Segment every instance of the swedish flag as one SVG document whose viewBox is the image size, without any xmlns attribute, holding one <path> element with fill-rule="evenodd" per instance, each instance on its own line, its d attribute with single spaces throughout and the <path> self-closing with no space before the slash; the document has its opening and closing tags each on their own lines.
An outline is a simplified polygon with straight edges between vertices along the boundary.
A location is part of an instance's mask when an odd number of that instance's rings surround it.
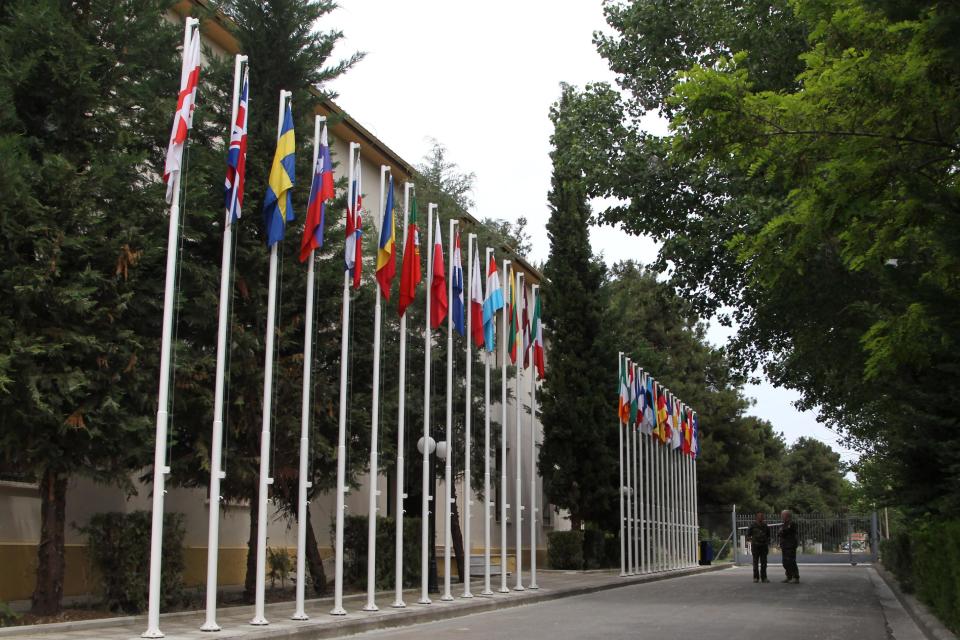
<svg viewBox="0 0 960 640">
<path fill-rule="evenodd" d="M 291 108 L 288 102 L 285 112 L 284 118 L 269 178 L 264 207 L 264 217 L 267 236 L 267 246 L 271 247 L 284 238 L 285 224 L 294 220 L 292 201 L 292 192 L 295 176 L 295 139 Z"/>
</svg>

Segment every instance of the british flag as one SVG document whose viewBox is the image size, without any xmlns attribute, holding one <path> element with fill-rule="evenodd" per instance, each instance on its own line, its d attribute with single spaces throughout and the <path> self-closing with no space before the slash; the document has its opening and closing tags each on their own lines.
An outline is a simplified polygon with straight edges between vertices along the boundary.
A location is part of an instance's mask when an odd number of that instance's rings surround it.
<svg viewBox="0 0 960 640">
<path fill-rule="evenodd" d="M 231 129 L 231 137 L 227 155 L 227 170 L 225 182 L 225 205 L 228 225 L 240 218 L 244 193 L 245 165 L 247 146 L 248 106 L 248 75 L 245 70 L 242 82 L 242 86 L 237 109 L 236 119 Z"/>
</svg>

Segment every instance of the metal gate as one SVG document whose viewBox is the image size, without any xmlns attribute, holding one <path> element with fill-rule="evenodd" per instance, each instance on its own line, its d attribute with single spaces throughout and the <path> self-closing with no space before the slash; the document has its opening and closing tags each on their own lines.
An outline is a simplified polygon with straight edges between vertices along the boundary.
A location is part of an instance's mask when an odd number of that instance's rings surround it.
<svg viewBox="0 0 960 640">
<path fill-rule="evenodd" d="M 792 513 L 792 519 L 796 523 L 800 545 L 796 552 L 798 563 L 851 564 L 874 562 L 877 558 L 877 512 L 859 513 L 842 511 L 837 513 Z M 752 559 L 750 544 L 746 537 L 747 529 L 755 519 L 755 514 L 747 513 L 739 514 L 734 507 L 732 518 L 737 534 L 734 550 L 734 563 L 750 563 Z M 779 529 L 782 524 L 779 513 L 766 519 L 771 529 L 771 542 L 768 560 L 772 565 L 781 562 L 781 554 L 777 542 Z"/>
</svg>

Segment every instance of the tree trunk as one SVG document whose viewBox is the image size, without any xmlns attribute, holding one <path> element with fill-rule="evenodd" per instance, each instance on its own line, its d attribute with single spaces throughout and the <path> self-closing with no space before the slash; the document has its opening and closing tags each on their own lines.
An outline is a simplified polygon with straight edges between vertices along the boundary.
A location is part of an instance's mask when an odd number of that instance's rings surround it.
<svg viewBox="0 0 960 640">
<path fill-rule="evenodd" d="M 248 543 L 248 553 L 243 595 L 244 602 L 248 604 L 253 604 L 255 600 L 256 564 L 258 521 L 258 486 L 257 484 L 249 497 L 249 511 L 250 517 Z"/>
<path fill-rule="evenodd" d="M 38 560 L 35 589 L 32 596 L 31 612 L 38 615 L 50 615 L 58 613 L 61 608 L 65 569 L 64 545 L 65 541 L 65 509 L 67 478 L 47 468 L 40 482 L 39 492 L 41 499 L 41 533 L 38 548 Z"/>
<path fill-rule="evenodd" d="M 308 567 L 313 581 L 314 591 L 317 596 L 323 596 L 326 590 L 326 580 L 324 568 L 317 544 L 315 533 L 312 524 L 309 507 L 306 511 L 306 562 Z"/>
<path fill-rule="evenodd" d="M 451 496 L 452 500 L 451 507 L 451 532 L 453 547 L 458 569 L 459 583 L 465 582 L 464 546 L 462 532 L 460 524 L 459 512 L 456 489 L 456 482 L 454 481 L 451 487 Z"/>
</svg>

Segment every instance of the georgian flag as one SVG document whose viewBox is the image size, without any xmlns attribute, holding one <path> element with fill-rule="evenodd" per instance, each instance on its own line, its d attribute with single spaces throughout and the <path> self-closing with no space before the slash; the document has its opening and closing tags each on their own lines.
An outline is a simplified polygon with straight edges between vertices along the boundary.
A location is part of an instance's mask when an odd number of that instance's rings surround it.
<svg viewBox="0 0 960 640">
<path fill-rule="evenodd" d="M 196 28 L 184 53 L 181 74 L 181 81 L 177 107 L 173 123 L 165 164 L 163 179 L 167 186 L 166 195 L 167 204 L 172 202 L 177 175 L 181 171 L 183 150 L 189 131 L 192 127 L 192 122 L 200 68 L 200 28 Z"/>
</svg>

